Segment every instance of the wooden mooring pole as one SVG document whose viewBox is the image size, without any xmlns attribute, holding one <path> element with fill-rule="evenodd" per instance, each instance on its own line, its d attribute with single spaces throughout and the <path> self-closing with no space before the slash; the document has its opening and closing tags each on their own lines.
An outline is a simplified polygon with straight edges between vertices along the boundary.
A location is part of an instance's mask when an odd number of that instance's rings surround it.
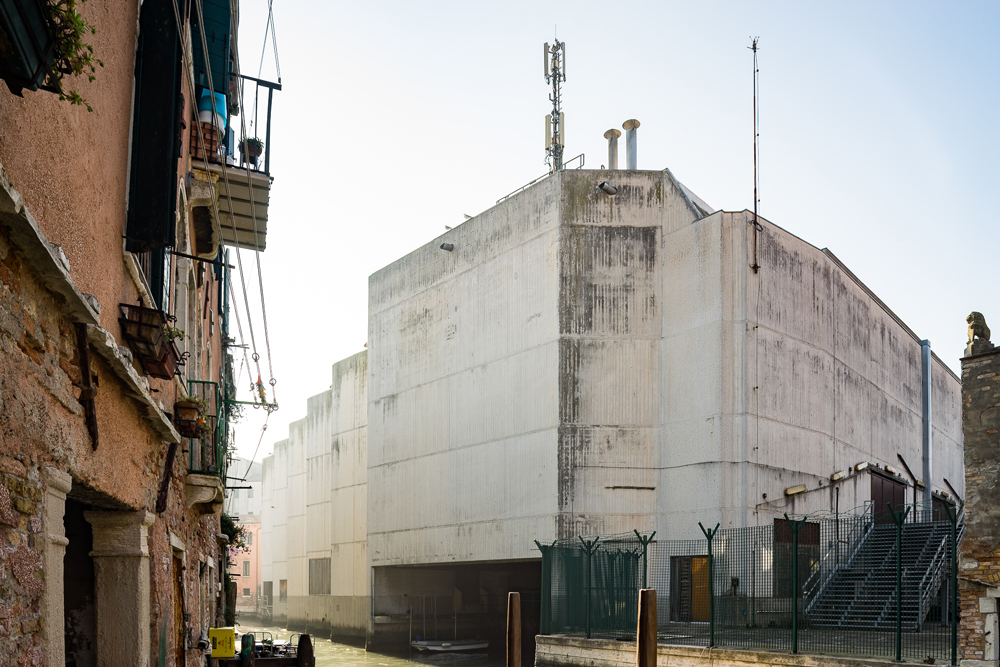
<svg viewBox="0 0 1000 667">
<path fill-rule="evenodd" d="M 520 596 L 518 592 L 509 592 L 508 597 L 507 624 L 506 667 L 521 667 L 521 613 Z"/>
<path fill-rule="evenodd" d="M 636 667 L 657 667 L 657 617 L 656 594 L 655 589 L 640 589 L 639 594 L 637 640 Z"/>
</svg>

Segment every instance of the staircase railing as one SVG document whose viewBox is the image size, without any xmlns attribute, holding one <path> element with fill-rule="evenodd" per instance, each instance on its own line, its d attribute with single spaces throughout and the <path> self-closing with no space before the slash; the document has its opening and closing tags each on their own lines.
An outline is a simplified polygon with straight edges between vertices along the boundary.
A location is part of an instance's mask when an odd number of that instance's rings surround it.
<svg viewBox="0 0 1000 667">
<path fill-rule="evenodd" d="M 926 571 L 921 579 L 918 590 L 920 591 L 919 612 L 917 620 L 917 627 L 921 625 L 930 609 L 932 599 L 937 592 L 944 576 L 944 571 L 948 561 L 948 548 L 951 536 L 946 532 L 941 538 Z"/>
<path fill-rule="evenodd" d="M 803 584 L 803 598 L 808 601 L 803 612 L 808 615 L 841 570 L 849 568 L 868 537 L 874 524 L 873 515 L 873 505 L 869 500 L 865 505 L 865 509 L 855 521 L 854 527 L 845 540 L 836 542 L 820 560 L 818 565 Z M 842 559 L 841 552 L 845 543 L 848 545 L 846 559 Z"/>
</svg>

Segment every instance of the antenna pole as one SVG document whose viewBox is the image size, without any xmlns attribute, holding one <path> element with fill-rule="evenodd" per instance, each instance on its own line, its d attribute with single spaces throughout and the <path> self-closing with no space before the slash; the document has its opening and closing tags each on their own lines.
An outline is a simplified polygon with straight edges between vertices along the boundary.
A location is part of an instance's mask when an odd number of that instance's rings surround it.
<svg viewBox="0 0 1000 667">
<path fill-rule="evenodd" d="M 758 75 L 757 54 L 759 37 L 754 37 L 750 48 L 753 52 L 753 149 L 754 189 L 753 237 L 753 247 L 754 253 L 753 262 L 750 267 L 756 274 L 760 267 L 758 260 L 758 233 L 762 228 L 758 220 L 758 139 L 759 135 L 758 126 L 757 94 L 758 88 Z"/>
<path fill-rule="evenodd" d="M 550 118 L 551 136 L 551 143 L 547 146 L 546 161 L 550 168 L 550 173 L 563 168 L 564 135 L 563 120 L 561 109 L 561 83 L 565 81 L 565 43 L 556 39 L 551 47 L 547 47 L 546 54 L 547 63 L 546 74 L 546 82 L 551 84 L 552 88 L 549 99 L 552 104 L 552 110 Z"/>
</svg>

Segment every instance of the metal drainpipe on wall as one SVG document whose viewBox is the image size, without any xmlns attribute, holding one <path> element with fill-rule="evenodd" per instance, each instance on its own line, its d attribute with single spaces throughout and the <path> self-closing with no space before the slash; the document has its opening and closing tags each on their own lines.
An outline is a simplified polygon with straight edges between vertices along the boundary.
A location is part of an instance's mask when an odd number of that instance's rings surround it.
<svg viewBox="0 0 1000 667">
<path fill-rule="evenodd" d="M 924 485 L 923 501 L 925 505 L 924 511 L 930 511 L 932 507 L 932 461 L 933 451 L 932 440 L 931 345 L 929 340 L 921 340 L 922 393 L 922 470 Z"/>
</svg>

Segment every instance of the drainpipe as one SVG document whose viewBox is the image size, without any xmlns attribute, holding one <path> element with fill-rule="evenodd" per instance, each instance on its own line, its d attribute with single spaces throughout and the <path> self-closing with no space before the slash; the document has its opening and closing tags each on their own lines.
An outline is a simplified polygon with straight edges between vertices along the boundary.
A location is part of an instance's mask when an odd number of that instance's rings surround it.
<svg viewBox="0 0 1000 667">
<path fill-rule="evenodd" d="M 930 512 L 932 505 L 932 419 L 931 386 L 931 345 L 929 340 L 920 341 L 921 349 L 922 373 L 922 468 L 924 485 L 923 500 L 925 505 L 924 512 Z"/>
<path fill-rule="evenodd" d="M 610 129 L 602 135 L 608 140 L 608 169 L 614 170 L 618 170 L 618 139 L 621 135 L 620 131 L 616 129 Z"/>
<path fill-rule="evenodd" d="M 637 170 L 637 129 L 640 125 L 639 120 L 631 119 L 623 122 L 623 127 L 626 131 L 627 167 L 628 170 Z"/>
</svg>

